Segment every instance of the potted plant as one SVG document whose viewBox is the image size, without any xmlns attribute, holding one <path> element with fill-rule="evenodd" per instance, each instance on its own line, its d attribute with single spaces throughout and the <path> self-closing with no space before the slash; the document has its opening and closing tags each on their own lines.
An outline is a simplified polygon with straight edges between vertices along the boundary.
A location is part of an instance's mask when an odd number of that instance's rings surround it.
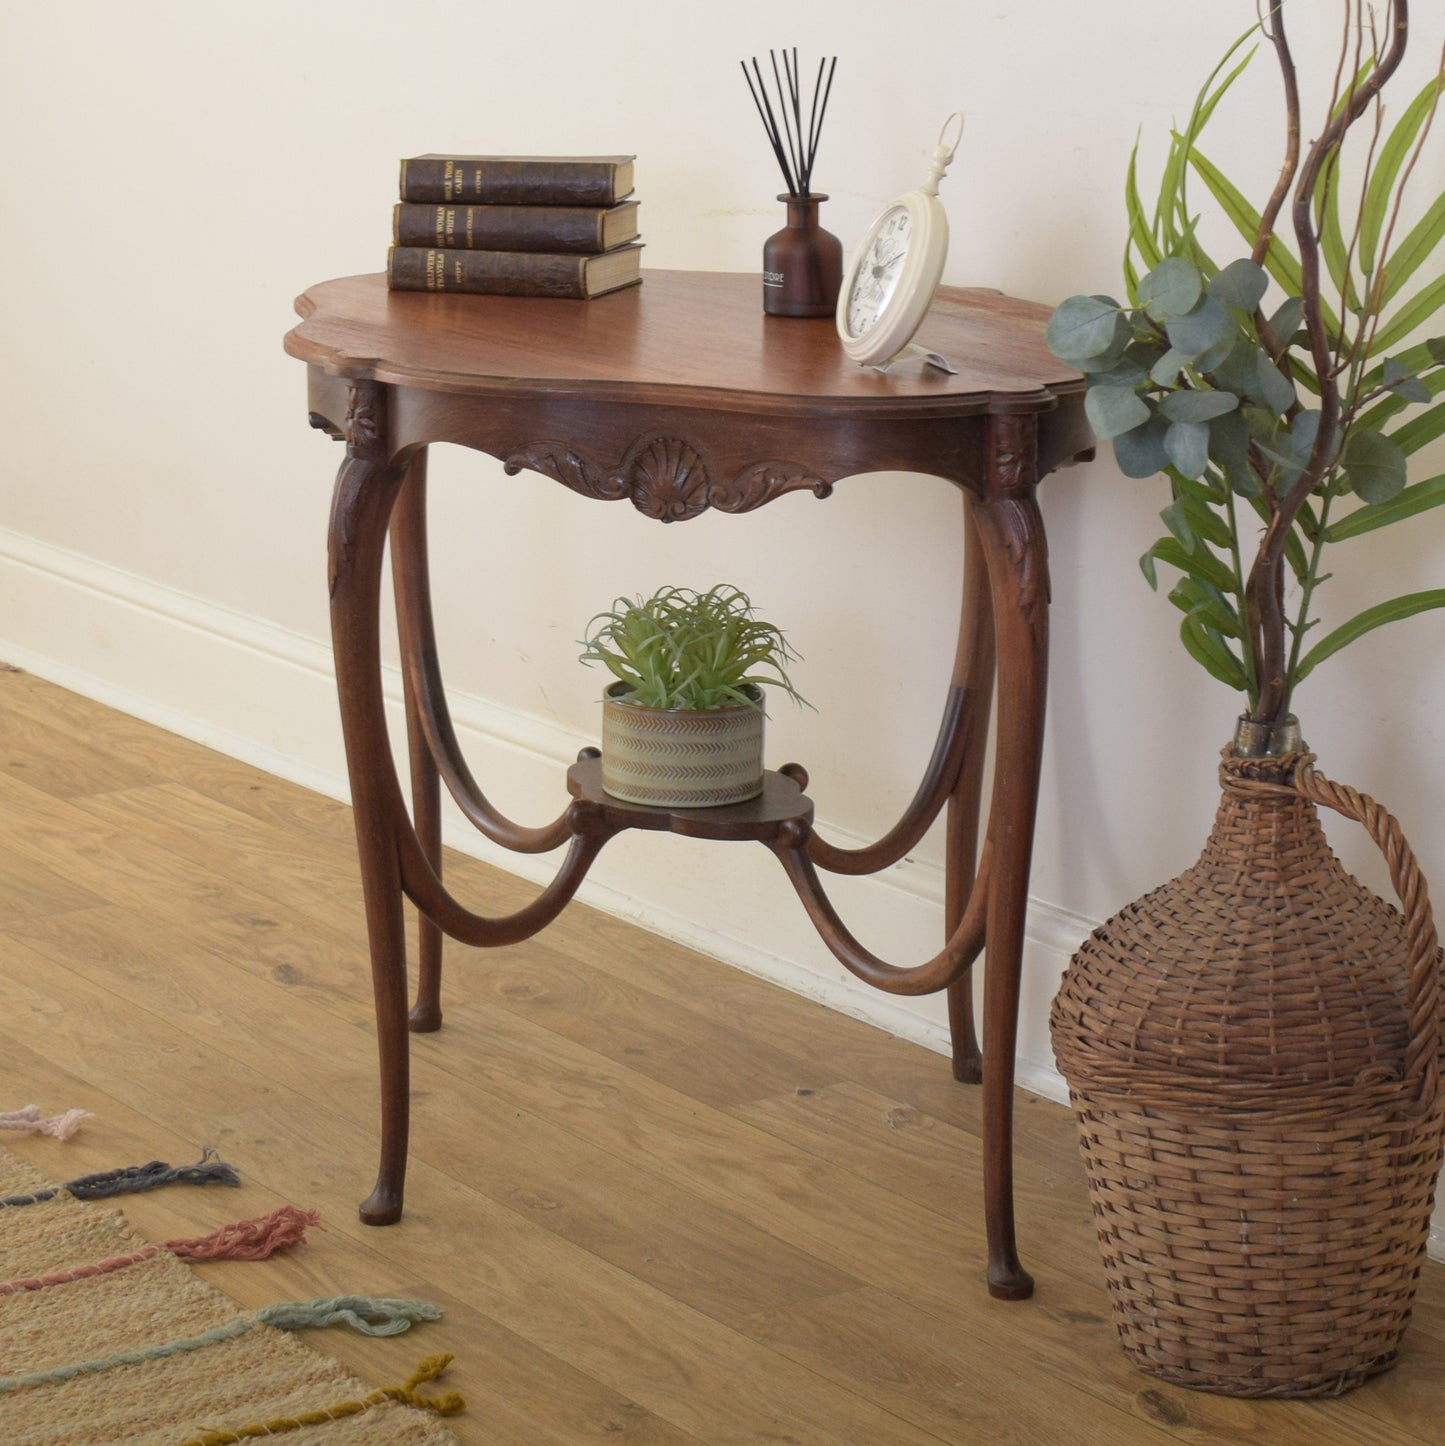
<svg viewBox="0 0 1445 1446">
<path fill-rule="evenodd" d="M 661 807 L 704 807 L 743 802 L 761 794 L 763 786 L 763 686 L 777 687 L 802 703 L 787 674 L 787 665 L 798 657 L 779 628 L 757 617 L 748 594 L 727 583 L 701 591 L 665 585 L 649 598 L 621 598 L 590 620 L 580 660 L 601 663 L 616 676 L 604 695 L 601 761 L 603 788 L 625 801 Z"/>
<path fill-rule="evenodd" d="M 1445 500 L 1445 476 L 1410 481 L 1410 459 L 1445 430 L 1445 339 L 1427 334 L 1445 296 L 1437 255 L 1445 229 L 1445 196 L 1430 196 L 1410 221 L 1401 202 L 1429 144 L 1442 75 L 1388 117 L 1380 99 L 1402 61 L 1409 34 L 1408 0 L 1391 0 L 1379 31 L 1360 0 L 1345 0 L 1344 43 L 1325 113 L 1307 129 L 1282 6 L 1275 5 L 1213 71 L 1169 149 L 1152 211 L 1138 189 L 1137 146 L 1126 179 L 1125 299 L 1076 295 L 1056 310 L 1048 335 L 1054 351 L 1086 373 L 1088 415 L 1127 475 L 1165 480 L 1164 535 L 1141 560 L 1152 586 L 1161 563 L 1179 575 L 1170 592 L 1188 654 L 1246 700 L 1243 718 L 1221 765 L 1221 811 L 1199 863 L 1104 924 L 1071 961 L 1051 1017 L 1055 1050 L 1076 1108 L 1117 1326 L 1135 1364 L 1178 1383 L 1246 1396 L 1336 1393 L 1393 1364 L 1409 1314 L 1441 1160 L 1437 942 L 1422 879 L 1393 819 L 1370 800 L 1317 775 L 1291 712 L 1296 687 L 1336 651 L 1386 623 L 1445 605 L 1445 588 L 1388 598 L 1317 634 L 1326 560 L 1365 532 L 1413 521 Z M 1256 31 L 1275 53 L 1285 94 L 1284 158 L 1274 191 L 1256 208 L 1202 149 L 1204 129 L 1254 52 L 1239 53 Z M 1327 847 L 1315 812 L 1321 803 L 1362 821 L 1386 853 L 1404 917 L 1348 877 Z M 1202 240 L 1202 197 L 1242 235 L 1248 253 L 1217 263 Z"/>
</svg>

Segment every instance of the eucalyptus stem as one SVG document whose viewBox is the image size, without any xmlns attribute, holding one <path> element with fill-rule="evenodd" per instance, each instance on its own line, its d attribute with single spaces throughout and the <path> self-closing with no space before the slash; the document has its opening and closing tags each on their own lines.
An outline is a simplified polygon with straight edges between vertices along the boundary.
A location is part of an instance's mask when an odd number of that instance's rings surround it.
<svg viewBox="0 0 1445 1446">
<path fill-rule="evenodd" d="M 1303 640 L 1311 624 L 1310 611 L 1315 588 L 1320 580 L 1319 573 L 1331 505 L 1336 495 L 1336 488 L 1328 482 L 1321 490 L 1320 510 L 1305 577 L 1301 581 L 1301 600 L 1293 633 L 1286 675 L 1286 686 L 1282 716 L 1289 713 L 1302 652 Z M 1363 381 L 1364 347 L 1357 345 L 1351 349 L 1348 361 L 1349 377 L 1343 392 L 1341 427 L 1347 433 L 1360 409 L 1369 400 L 1360 396 Z"/>
<path fill-rule="evenodd" d="M 1290 712 L 1299 663 L 1301 658 L 1303 640 L 1311 624 L 1310 613 L 1314 589 L 1319 581 L 1318 571 L 1325 543 L 1325 532 L 1334 495 L 1333 489 L 1327 487 L 1321 499 L 1318 527 L 1313 541 L 1305 578 L 1301 580 L 1301 598 L 1291 645 L 1282 717 Z"/>
<path fill-rule="evenodd" d="M 1245 577 L 1239 540 L 1239 530 L 1234 491 L 1226 482 L 1226 500 L 1229 518 L 1230 548 L 1235 585 L 1236 605 L 1240 621 L 1241 659 L 1246 682 L 1246 697 L 1251 714 L 1257 706 L 1259 686 L 1253 647 L 1248 628 L 1245 624 Z"/>
</svg>

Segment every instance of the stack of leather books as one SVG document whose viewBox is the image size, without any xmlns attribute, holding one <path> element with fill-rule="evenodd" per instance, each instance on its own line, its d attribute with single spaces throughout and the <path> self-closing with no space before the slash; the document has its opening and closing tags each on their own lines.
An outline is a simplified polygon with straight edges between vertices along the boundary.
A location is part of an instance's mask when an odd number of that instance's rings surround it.
<svg viewBox="0 0 1445 1446">
<path fill-rule="evenodd" d="M 394 209 L 393 240 L 388 259 L 388 285 L 393 289 L 557 297 L 586 299 L 641 282 L 638 202 L 631 198 L 635 156 L 548 157 L 427 155 L 401 161 L 400 200 Z"/>
</svg>

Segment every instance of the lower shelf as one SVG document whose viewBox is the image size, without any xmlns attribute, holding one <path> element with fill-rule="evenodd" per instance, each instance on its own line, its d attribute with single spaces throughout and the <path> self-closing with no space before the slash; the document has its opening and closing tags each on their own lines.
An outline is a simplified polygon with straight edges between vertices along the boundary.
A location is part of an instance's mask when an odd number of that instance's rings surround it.
<svg viewBox="0 0 1445 1446">
<path fill-rule="evenodd" d="M 602 787 L 600 758 L 581 759 L 568 770 L 567 781 L 571 795 L 600 807 L 608 823 L 617 828 L 636 828 L 671 832 L 690 837 L 726 841 L 758 840 L 766 843 L 776 838 L 785 826 L 798 823 L 811 827 L 814 805 L 797 781 L 782 772 L 765 771 L 763 794 L 745 803 L 703 808 L 666 808 L 636 804 L 612 797 Z"/>
</svg>

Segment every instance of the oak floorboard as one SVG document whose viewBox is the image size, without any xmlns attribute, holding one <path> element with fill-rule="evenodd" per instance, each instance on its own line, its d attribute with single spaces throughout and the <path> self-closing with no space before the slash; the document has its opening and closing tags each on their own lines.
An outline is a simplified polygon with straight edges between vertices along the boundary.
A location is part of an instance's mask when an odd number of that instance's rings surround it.
<svg viewBox="0 0 1445 1446">
<path fill-rule="evenodd" d="M 1174 1389 L 1132 1370 L 1116 1345 L 1068 1110 L 1018 1095 L 1020 1244 L 1040 1286 L 1031 1303 L 993 1303 L 982 1289 L 978 1091 L 956 1085 L 941 1057 L 579 905 L 532 944 L 491 952 L 448 947 L 444 1030 L 414 1039 L 414 1142 L 406 1219 L 391 1230 L 367 1229 L 354 1215 L 377 1152 L 374 1025 L 348 809 L 20 673 L 0 676 L 0 1104 L 95 1110 L 77 1140 L 0 1139 L 56 1179 L 156 1156 L 184 1162 L 212 1143 L 244 1173 L 240 1191 L 170 1189 L 115 1202 L 151 1240 L 198 1233 L 286 1200 L 321 1209 L 324 1224 L 304 1249 L 271 1262 L 200 1267 L 243 1306 L 351 1290 L 426 1295 L 447 1307 L 443 1321 L 389 1341 L 313 1332 L 310 1343 L 379 1385 L 404 1378 L 422 1353 L 453 1351 L 448 1381 L 472 1401 L 453 1427 L 462 1442 L 811 1443 L 844 1446 L 979 1442 L 1434 1443 L 1445 1415 L 1445 1270 L 1426 1266 L 1417 1319 L 1398 1369 L 1336 1402 L 1241 1402 Z M 500 913 L 534 896 L 536 886 L 451 854 L 446 871 L 462 895 Z"/>
<path fill-rule="evenodd" d="M 23 856 L 111 903 L 121 904 L 155 916 L 179 921 L 240 906 L 262 913 L 267 897 L 251 882 L 222 876 L 189 858 L 184 834 L 178 834 L 170 846 L 159 847 L 130 831 L 124 822 L 107 825 L 86 812 L 83 799 L 60 799 L 8 775 L 0 774 L 0 846 Z"/>
<path fill-rule="evenodd" d="M 0 846 L 0 929 L 32 919 L 46 919 L 73 910 L 93 907 L 103 902 L 99 896 L 76 885 L 64 873 L 12 848 Z"/>
<path fill-rule="evenodd" d="M 83 723 L 88 711 L 80 708 L 74 724 L 65 717 L 74 707 L 65 691 L 39 682 L 27 674 L 7 671 L 0 675 L 0 773 L 58 798 L 76 797 L 158 781 L 162 776 L 147 761 L 113 745 L 116 730 L 109 730 L 104 738 L 87 735 Z"/>
</svg>

